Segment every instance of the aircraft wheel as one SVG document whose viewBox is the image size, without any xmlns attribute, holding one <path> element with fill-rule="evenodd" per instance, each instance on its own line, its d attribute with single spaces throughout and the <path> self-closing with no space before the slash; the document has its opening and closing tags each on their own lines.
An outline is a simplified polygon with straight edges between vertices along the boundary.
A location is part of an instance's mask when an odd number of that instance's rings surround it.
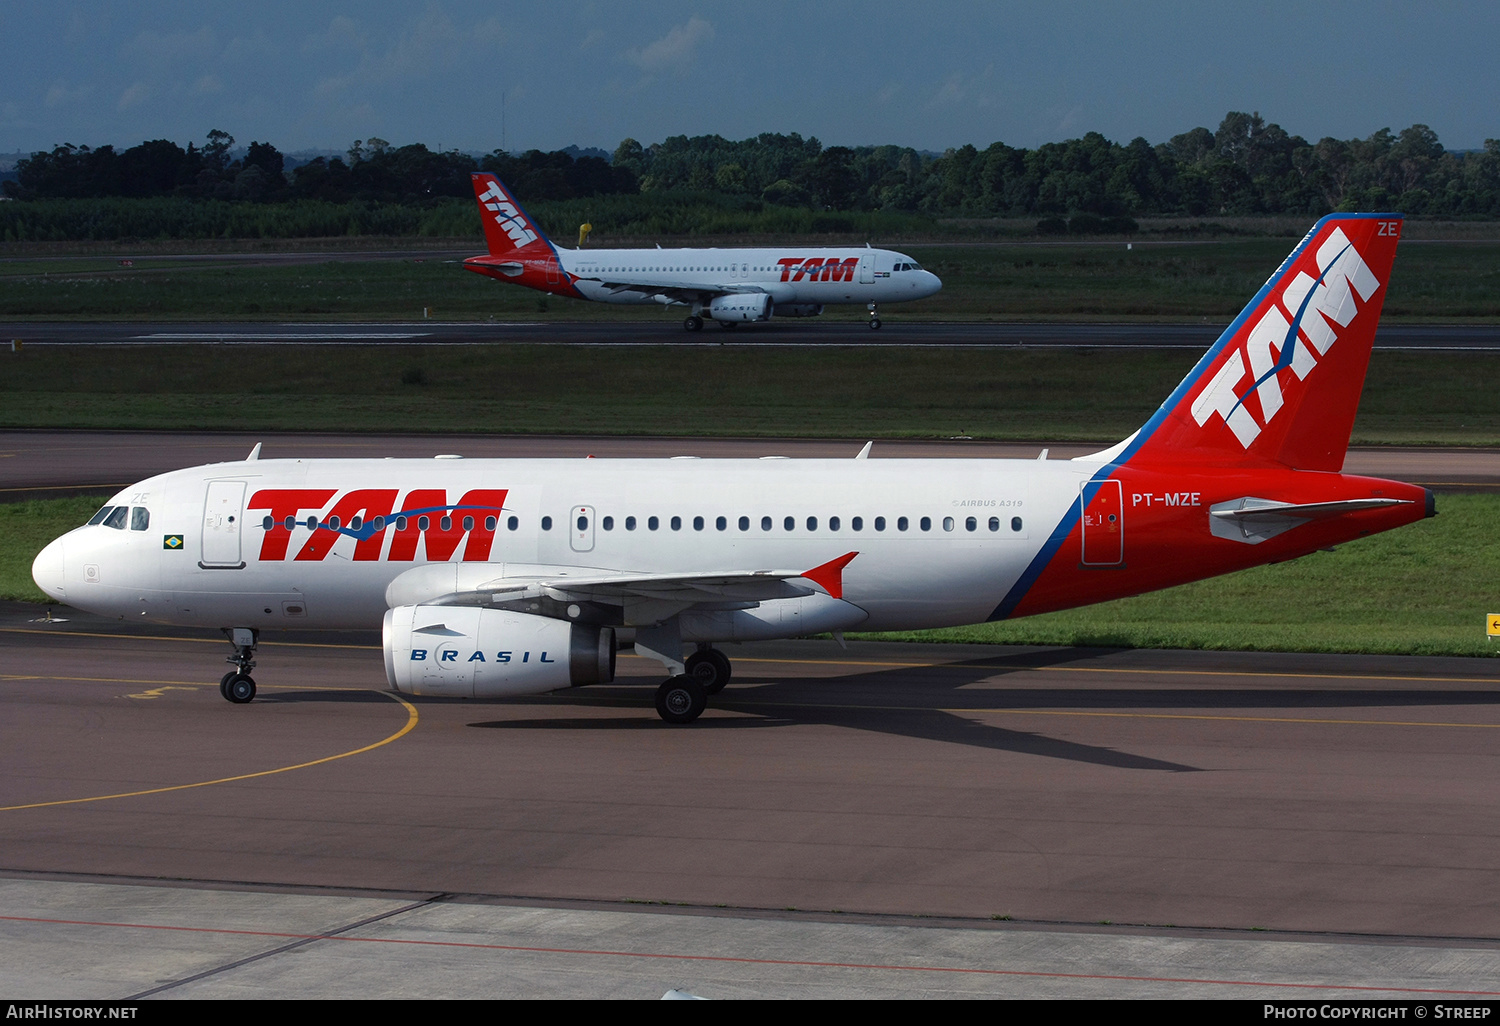
<svg viewBox="0 0 1500 1026">
<path fill-rule="evenodd" d="M 732 330 L 738 327 L 737 322 L 729 321 L 720 321 L 719 324 L 721 329 L 726 330 Z"/>
<path fill-rule="evenodd" d="M 226 697 L 234 704 L 247 704 L 253 700 L 257 691 L 255 682 L 248 674 L 234 673 L 225 687 Z"/>
<path fill-rule="evenodd" d="M 221 679 L 219 687 L 222 697 L 229 701 L 233 701 L 230 694 L 230 683 L 238 675 L 238 671 L 228 671 Z"/>
<path fill-rule="evenodd" d="M 656 707 L 661 718 L 668 723 L 675 724 L 691 723 L 699 717 L 706 707 L 708 695 L 696 678 L 685 674 L 671 677 L 659 687 L 656 694 Z"/>
<path fill-rule="evenodd" d="M 882 324 L 881 320 L 878 318 L 871 318 L 869 325 L 870 329 L 877 330 L 881 328 Z"/>
<path fill-rule="evenodd" d="M 717 694 L 728 684 L 731 676 L 731 661 L 718 650 L 712 648 L 698 651 L 689 656 L 685 662 L 686 672 L 699 682 L 707 695 Z"/>
<path fill-rule="evenodd" d="M 685 330 L 690 331 L 698 331 L 702 329 L 703 325 L 703 321 L 701 317 L 695 316 L 688 316 L 683 322 Z"/>
</svg>

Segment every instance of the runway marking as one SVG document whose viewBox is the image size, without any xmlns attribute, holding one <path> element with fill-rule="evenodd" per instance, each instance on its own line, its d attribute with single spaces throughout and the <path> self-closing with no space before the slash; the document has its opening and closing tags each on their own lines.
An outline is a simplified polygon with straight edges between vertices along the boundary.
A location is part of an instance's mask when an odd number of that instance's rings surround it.
<svg viewBox="0 0 1500 1026">
<path fill-rule="evenodd" d="M 395 701 L 406 709 L 408 714 L 407 722 L 400 730 L 381 740 L 357 749 L 293 765 L 199 782 L 159 787 L 130 792 L 0 807 L 0 812 L 59 806 L 150 795 L 259 778 L 311 767 L 365 753 L 394 742 L 412 731 L 418 723 L 419 716 L 417 708 L 401 696 L 388 692 L 375 692 Z"/>
<path fill-rule="evenodd" d="M 143 692 L 126 695 L 127 698 L 148 700 L 163 697 L 165 692 L 173 690 L 180 690 L 195 693 L 207 685 L 201 685 L 197 684 L 189 685 L 168 684 L 153 688 Z"/>
<path fill-rule="evenodd" d="M 566 955 L 685 962 L 865 970 L 1006 977 L 1164 983 L 1306 990 L 1329 990 L 1367 993 L 1442 994 L 1473 996 L 1497 996 L 1500 991 L 1247 980 L 1114 974 L 1074 973 L 932 965 L 843 962 L 794 959 L 771 959 L 736 956 L 571 948 L 403 938 L 361 937 L 336 934 L 317 934 L 99 921 L 81 921 L 38 917 L 0 916 L 0 921 L 26 923 L 177 932 L 301 941 L 338 941 L 346 943 Z"/>
<path fill-rule="evenodd" d="M 432 332 L 383 332 L 379 333 L 365 332 L 322 332 L 318 333 L 160 333 L 130 336 L 136 340 L 173 341 L 307 341 L 330 340 L 401 340 L 427 337 Z"/>
</svg>

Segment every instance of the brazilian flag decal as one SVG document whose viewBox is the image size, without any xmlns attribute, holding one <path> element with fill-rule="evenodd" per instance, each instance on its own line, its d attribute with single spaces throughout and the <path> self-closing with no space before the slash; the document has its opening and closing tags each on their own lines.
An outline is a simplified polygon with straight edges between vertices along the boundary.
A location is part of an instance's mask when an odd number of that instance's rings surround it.
<svg viewBox="0 0 1500 1026">
<path fill-rule="evenodd" d="M 163 543 L 163 548 L 169 550 L 180 550 L 184 544 L 184 540 L 182 535 L 165 535 Z"/>
</svg>

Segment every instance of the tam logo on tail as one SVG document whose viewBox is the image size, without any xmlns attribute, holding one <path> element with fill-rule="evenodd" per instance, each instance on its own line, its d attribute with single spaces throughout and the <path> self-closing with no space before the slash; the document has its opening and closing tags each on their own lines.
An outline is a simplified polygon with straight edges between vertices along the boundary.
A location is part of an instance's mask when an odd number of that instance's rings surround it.
<svg viewBox="0 0 1500 1026">
<path fill-rule="evenodd" d="M 1334 214 L 1324 218 L 1309 232 L 1142 430 L 1111 456 L 1117 460 L 1144 463 L 1269 461 L 1298 469 L 1338 472 L 1343 463 L 1402 226 L 1399 214 Z"/>
<path fill-rule="evenodd" d="M 1318 278 L 1302 270 L 1295 274 L 1253 327 L 1240 348 L 1235 349 L 1191 405 L 1192 416 L 1201 427 L 1216 415 L 1222 418 L 1247 450 L 1284 405 L 1277 373 L 1289 367 L 1300 381 L 1307 378 L 1339 337 L 1334 327 L 1347 328 L 1357 311 L 1350 290 L 1367 302 L 1381 285 L 1341 228 L 1336 228 L 1317 250 Z M 1254 392 L 1262 412 L 1258 423 L 1244 403 Z M 1241 392 L 1235 387 L 1245 375 L 1245 356 L 1255 380 Z"/>
<path fill-rule="evenodd" d="M 497 181 L 491 180 L 485 190 L 477 195 L 480 204 L 495 215 L 495 221 L 518 248 L 536 241 L 538 237 L 530 228 L 517 206 L 506 196 Z"/>
</svg>

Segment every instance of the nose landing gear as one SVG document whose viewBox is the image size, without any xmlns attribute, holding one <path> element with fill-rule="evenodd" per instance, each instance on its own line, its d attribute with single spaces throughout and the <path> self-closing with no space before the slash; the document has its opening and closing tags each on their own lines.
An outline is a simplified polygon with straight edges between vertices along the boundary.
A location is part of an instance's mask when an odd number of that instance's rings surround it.
<svg viewBox="0 0 1500 1026">
<path fill-rule="evenodd" d="M 877 306 L 875 302 L 868 303 L 869 319 L 869 327 L 873 330 L 877 330 L 883 325 L 878 315 Z"/>
<path fill-rule="evenodd" d="M 237 668 L 221 677 L 220 687 L 221 695 L 233 704 L 246 704 L 253 700 L 256 694 L 256 684 L 249 672 L 256 664 L 252 655 L 258 643 L 258 631 L 253 628 L 222 628 L 223 632 L 234 648 L 234 653 L 225 659 Z"/>
</svg>

